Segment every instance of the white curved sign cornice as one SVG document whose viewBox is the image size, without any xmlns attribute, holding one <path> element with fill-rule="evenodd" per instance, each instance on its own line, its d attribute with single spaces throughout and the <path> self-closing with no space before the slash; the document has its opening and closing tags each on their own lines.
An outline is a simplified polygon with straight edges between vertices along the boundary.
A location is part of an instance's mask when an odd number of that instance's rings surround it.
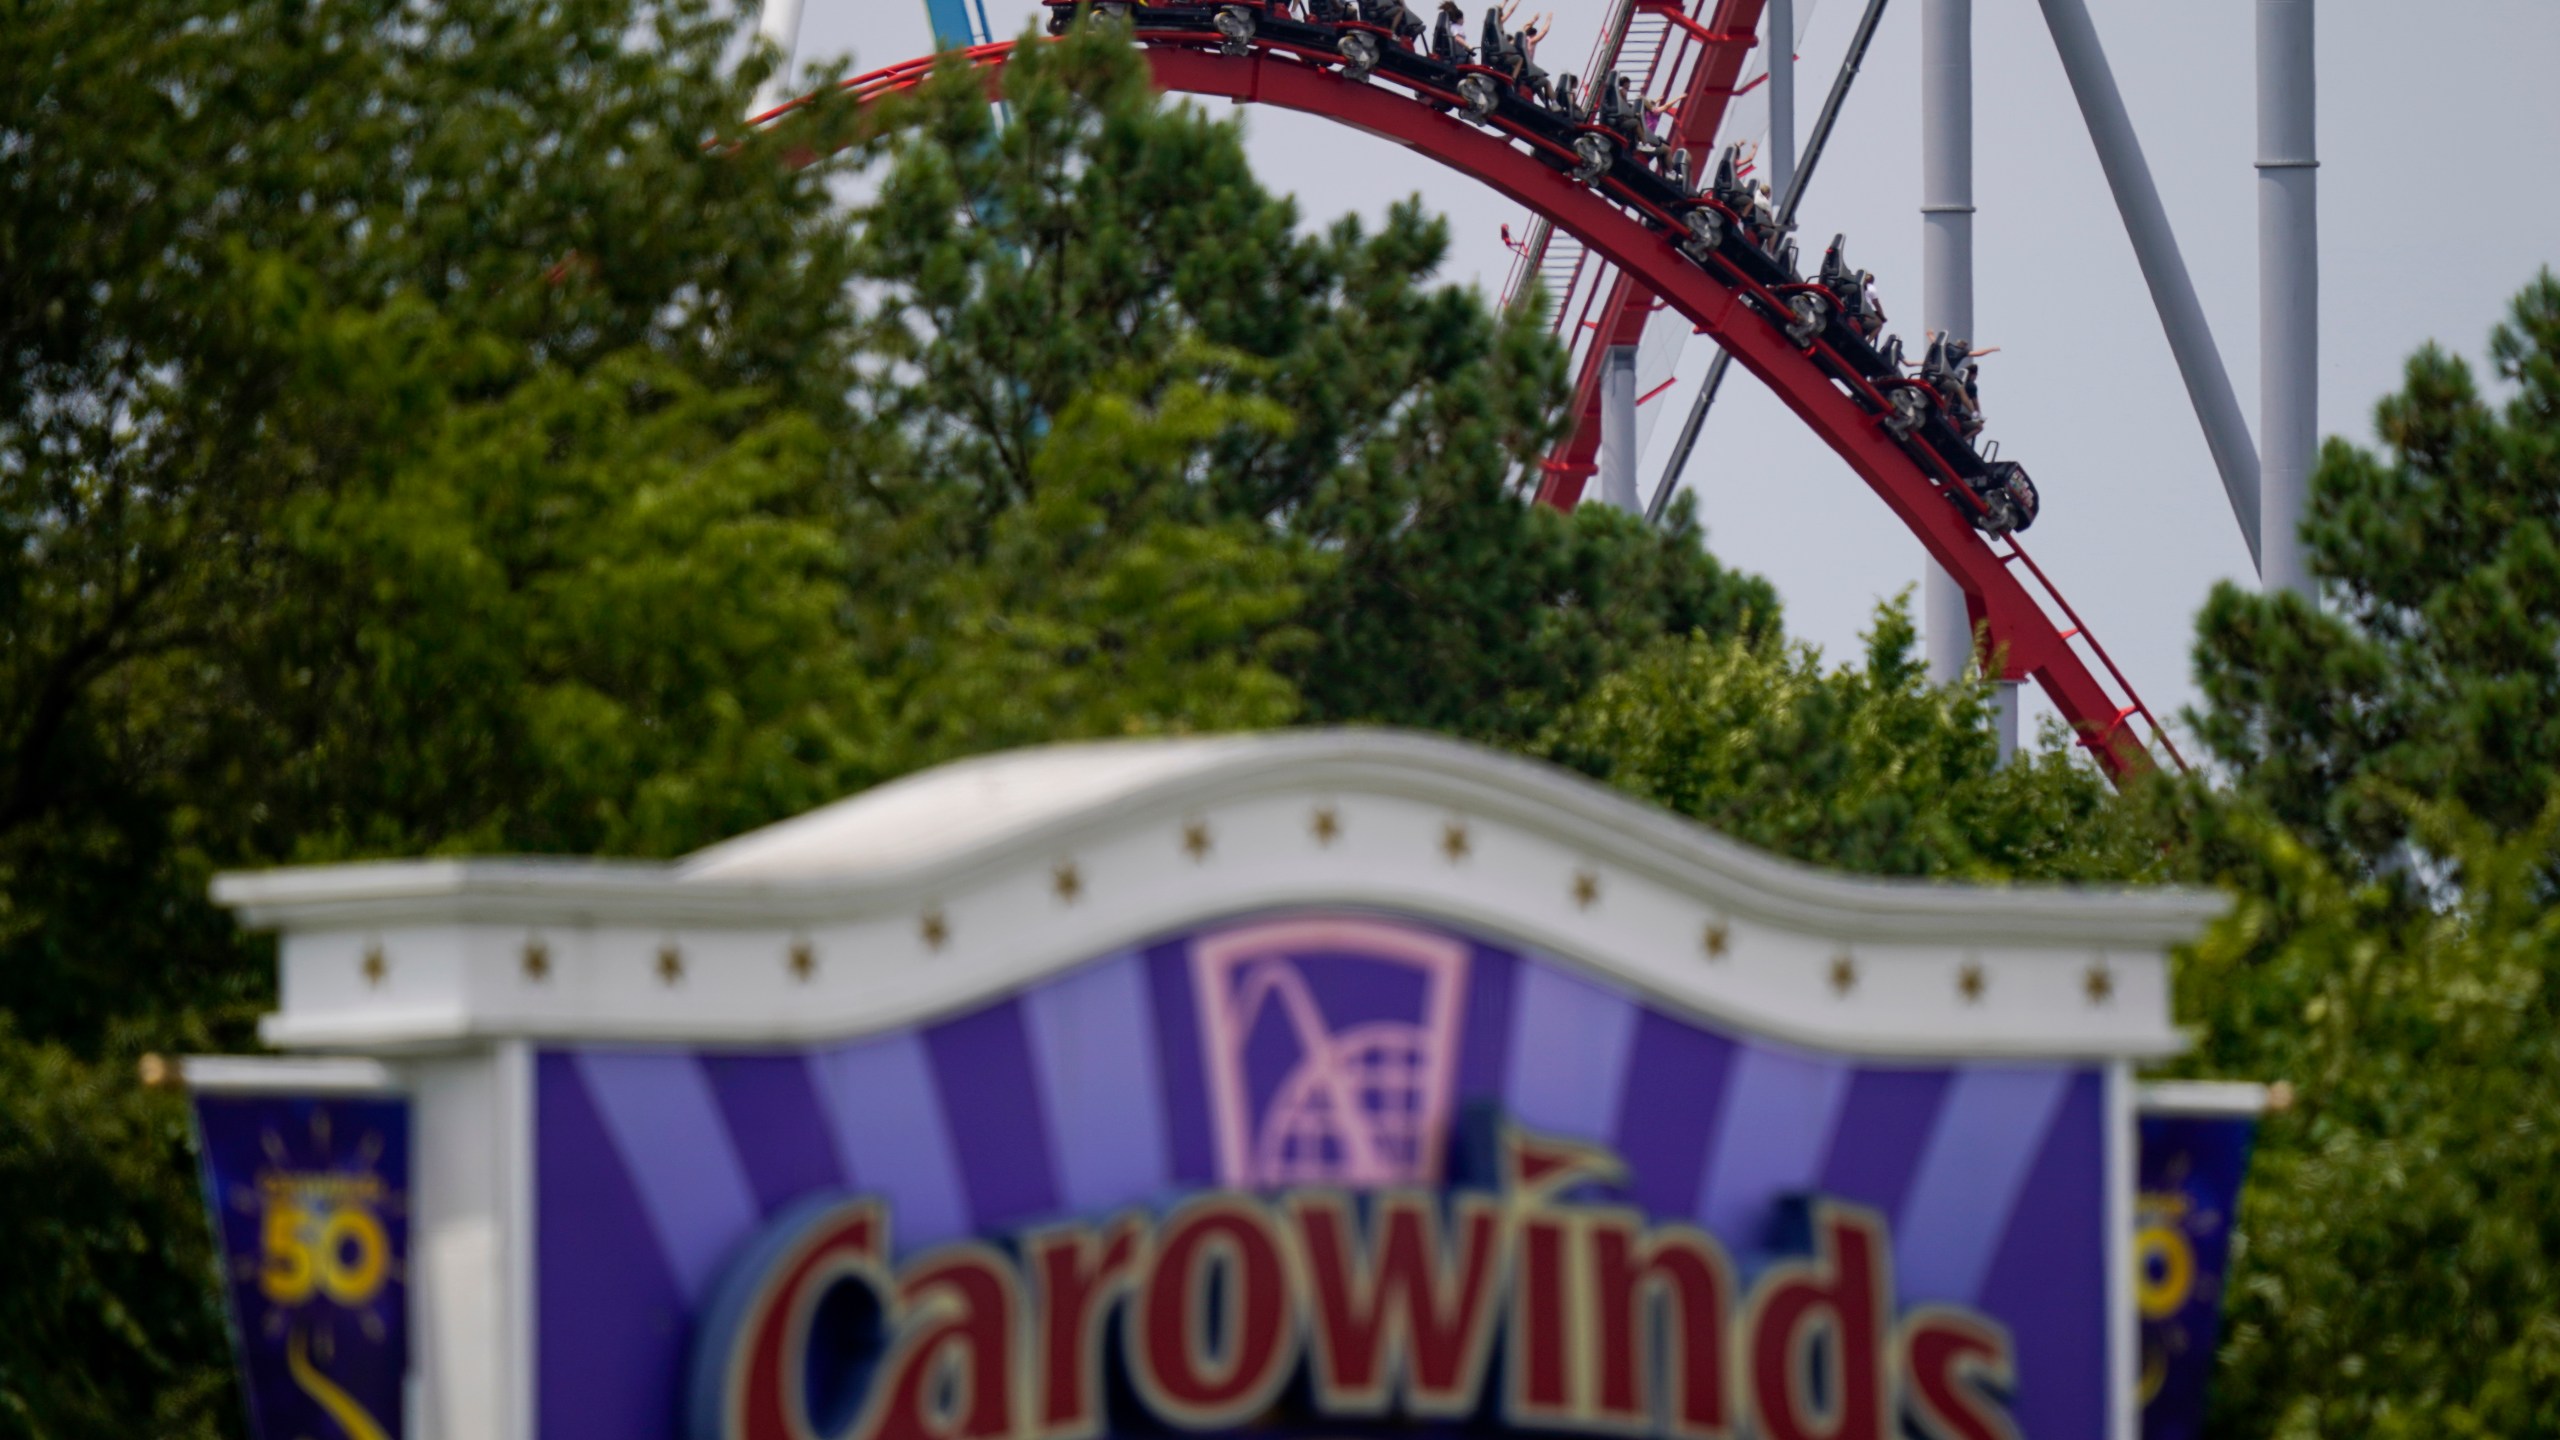
<svg viewBox="0 0 2560 1440">
<path fill-rule="evenodd" d="M 1862 1055 L 2149 1056 L 2179 1047 L 2169 1020 L 2166 953 L 2223 911 L 2221 895 L 2188 890 L 1946 884 L 1847 877 L 1770 857 L 1558 769 L 1454 742 L 1399 732 L 1340 730 L 1048 747 L 940 767 L 666 864 L 510 859 L 370 863 L 223 875 L 213 893 L 251 925 L 283 931 L 283 1007 L 265 1023 L 270 1041 L 295 1048 L 441 1047 L 507 1037 L 751 1044 L 841 1038 L 961 1010 L 1088 959 L 1224 915 L 1348 906 L 1413 914 L 1546 951 L 1646 995 L 1747 1032 Z"/>
</svg>

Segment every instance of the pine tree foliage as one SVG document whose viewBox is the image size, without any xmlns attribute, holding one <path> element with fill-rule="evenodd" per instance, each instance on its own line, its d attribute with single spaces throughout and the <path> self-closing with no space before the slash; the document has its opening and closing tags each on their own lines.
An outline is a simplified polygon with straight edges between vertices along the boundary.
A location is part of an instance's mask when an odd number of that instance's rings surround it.
<svg viewBox="0 0 2560 1440">
<path fill-rule="evenodd" d="M 2222 588 L 2199 618 L 2198 666 L 2207 701 L 2195 724 L 2227 771 L 2221 786 L 2156 787 L 2184 871 L 2235 891 L 2238 907 L 2180 967 L 2179 1012 L 2198 1040 L 2193 1073 L 2290 1081 L 2301 1102 L 2265 1120 L 2241 1226 L 2213 1430 L 2229 1436 L 2521 1436 L 2560 1433 L 2560 1092 L 2554 1009 L 2560 971 L 2560 587 L 2560 286 L 2547 271 L 2521 291 L 2489 346 L 2503 404 L 2458 359 L 2431 345 L 2411 359 L 2403 389 L 2377 407 L 2380 455 L 2332 439 L 2315 473 L 2305 540 L 2325 606 Z"/>
<path fill-rule="evenodd" d="M 2529 825 L 2560 775 L 2560 281 L 2546 270 L 2516 298 L 2488 351 L 2504 404 L 2483 391 L 2468 363 L 2430 344 L 2409 361 L 2404 388 L 2376 408 L 2380 454 L 2332 438 L 2313 478 L 2305 542 L 2325 605 L 2219 586 L 2201 617 L 2197 675 L 2206 700 L 2198 729 L 2240 790 L 2336 857 L 2366 868 L 2404 863 L 2407 813 L 2384 798 L 2389 787 L 2454 802 L 2500 831 Z"/>
</svg>

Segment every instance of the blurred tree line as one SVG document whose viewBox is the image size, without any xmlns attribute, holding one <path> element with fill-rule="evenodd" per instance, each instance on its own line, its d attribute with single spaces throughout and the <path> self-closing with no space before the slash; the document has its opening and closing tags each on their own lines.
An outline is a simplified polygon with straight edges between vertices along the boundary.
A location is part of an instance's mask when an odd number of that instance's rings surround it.
<svg viewBox="0 0 2560 1440">
<path fill-rule="evenodd" d="M 1093 34 L 1015 60 L 1001 118 L 958 76 L 867 114 L 824 102 L 761 135 L 737 124 L 767 64 L 709 0 L 121 0 L 27 0 L 0 31 L 0 864 L 0 1264 L 0 1436 L 227 1435 L 238 1428 L 180 1104 L 133 1083 L 139 1053 L 251 1046 L 272 957 L 204 899 L 215 870 L 380 855 L 514 851 L 670 855 L 945 758 L 1040 740 L 1310 723 L 1415 725 L 1552 758 L 1800 859 L 1878 872 L 1975 878 L 2221 881 L 2244 899 L 2187 970 L 2196 1072 L 2297 1079 L 2307 1103 L 2271 1124 L 2250 1202 L 2220 1422 L 2230 1434 L 2555 1432 L 2550 896 L 2560 617 L 2554 558 L 2560 290 L 2538 281 L 2491 347 L 2509 401 L 2493 410 L 2459 363 L 2429 351 L 2382 414 L 2390 454 L 2328 453 L 2312 533 L 2331 608 L 2225 590 L 2200 630 L 2212 780 L 2156 781 L 2119 800 L 2059 736 L 2001 768 L 1982 688 L 1927 686 L 1900 606 L 1881 609 L 1863 665 L 1834 667 L 1782 636 L 1774 592 L 1713 560 L 1684 508 L 1665 527 L 1523 504 L 1510 485 L 1558 436 L 1566 362 L 1535 320 L 1434 280 L 1448 236 L 1418 205 L 1316 232 L 1251 177 L 1235 125 L 1157 98 L 1125 47 Z"/>
</svg>

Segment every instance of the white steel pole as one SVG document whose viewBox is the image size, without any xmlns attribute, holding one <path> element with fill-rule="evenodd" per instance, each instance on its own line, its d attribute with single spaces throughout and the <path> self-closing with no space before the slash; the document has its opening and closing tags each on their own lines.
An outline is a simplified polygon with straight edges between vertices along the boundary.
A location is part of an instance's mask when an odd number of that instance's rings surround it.
<svg viewBox="0 0 2560 1440">
<path fill-rule="evenodd" d="M 1600 396 L 1601 407 L 1600 498 L 1604 504 L 1628 513 L 1640 513 L 1636 474 L 1636 354 L 1634 346 L 1610 346 L 1603 357 Z"/>
<path fill-rule="evenodd" d="M 1966 338 L 1973 336 L 1973 258 L 1971 0 L 1923 0 L 1921 15 L 1921 107 L 1923 262 L 1923 324 L 1929 329 Z M 1945 685 L 1965 674 L 1973 659 L 1973 635 L 1961 586 L 1933 560 L 1928 560 L 1924 582 L 1923 627 L 1930 680 Z"/>
<path fill-rule="evenodd" d="M 2262 565 L 2258 456 L 2125 107 L 2083 0 L 2039 0 L 2206 439 L 2254 561 Z"/>
<path fill-rule="evenodd" d="M 764 114 L 791 98 L 791 77 L 804 0 L 763 0 L 758 13 L 758 33 L 761 38 L 773 44 L 781 54 L 777 70 L 760 85 L 753 103 L 753 113 Z"/>
<path fill-rule="evenodd" d="M 2266 592 L 2290 591 L 2317 602 L 2300 535 L 2318 443 L 2318 253 L 2316 187 L 2316 95 L 2313 0 L 2258 0 L 2256 8 L 2257 120 L 2261 375 L 2259 531 L 2261 584 Z"/>
<path fill-rule="evenodd" d="M 1794 33 L 1793 0 L 1767 0 L 1765 11 L 1770 117 L 1771 191 L 1781 202 L 1790 195 L 1796 167 L 1795 88 L 1793 70 L 1793 45 Z"/>
</svg>

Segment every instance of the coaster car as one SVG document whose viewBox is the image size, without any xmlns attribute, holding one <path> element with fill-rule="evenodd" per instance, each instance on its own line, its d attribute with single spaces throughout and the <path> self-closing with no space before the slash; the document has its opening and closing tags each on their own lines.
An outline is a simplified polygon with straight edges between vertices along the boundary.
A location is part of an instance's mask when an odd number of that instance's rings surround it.
<svg viewBox="0 0 2560 1440">
<path fill-rule="evenodd" d="M 1612 168 L 1620 152 L 1621 138 L 1616 131 L 1604 125 L 1587 122 L 1573 126 L 1574 137 L 1570 143 L 1577 160 L 1570 173 L 1575 180 L 1587 183 L 1596 182 Z"/>
<path fill-rule="evenodd" d="M 1906 377 L 1879 377 L 1874 383 L 1885 396 L 1889 408 L 1882 422 L 1888 432 L 1900 439 L 1912 439 L 1929 419 L 1945 410 L 1944 400 L 1934 387 L 1923 381 Z"/>
<path fill-rule="evenodd" d="M 1683 226 L 1683 236 L 1678 243 L 1680 250 L 1694 261 L 1702 264 L 1721 249 L 1727 237 L 1736 233 L 1737 221 L 1730 211 L 1708 198 L 1698 197 L 1681 207 L 1679 213 Z"/>
<path fill-rule="evenodd" d="M 1364 21 L 1344 20 L 1336 26 L 1335 48 L 1344 60 L 1343 74 L 1353 80 L 1367 80 L 1389 48 L 1401 48 L 1399 40 L 1393 30 Z"/>
<path fill-rule="evenodd" d="M 1459 77 L 1456 88 L 1468 111 L 1478 119 L 1490 119 L 1499 107 L 1502 96 L 1514 89 L 1514 81 L 1506 72 L 1484 65 L 1469 63 L 1456 66 Z"/>
<path fill-rule="evenodd" d="M 1972 517 L 1975 527 L 1996 538 L 2030 528 L 2040 510 L 2037 490 L 2022 464 L 2016 461 L 1995 459 L 1986 463 L 1982 476 L 1967 477 L 1966 485 L 1980 503 L 1980 509 Z"/>
<path fill-rule="evenodd" d="M 1230 56 L 1242 56 L 1250 53 L 1257 22 L 1258 4 L 1228 3 L 1219 6 L 1213 17 L 1213 24 L 1221 38 L 1221 52 Z"/>
</svg>

